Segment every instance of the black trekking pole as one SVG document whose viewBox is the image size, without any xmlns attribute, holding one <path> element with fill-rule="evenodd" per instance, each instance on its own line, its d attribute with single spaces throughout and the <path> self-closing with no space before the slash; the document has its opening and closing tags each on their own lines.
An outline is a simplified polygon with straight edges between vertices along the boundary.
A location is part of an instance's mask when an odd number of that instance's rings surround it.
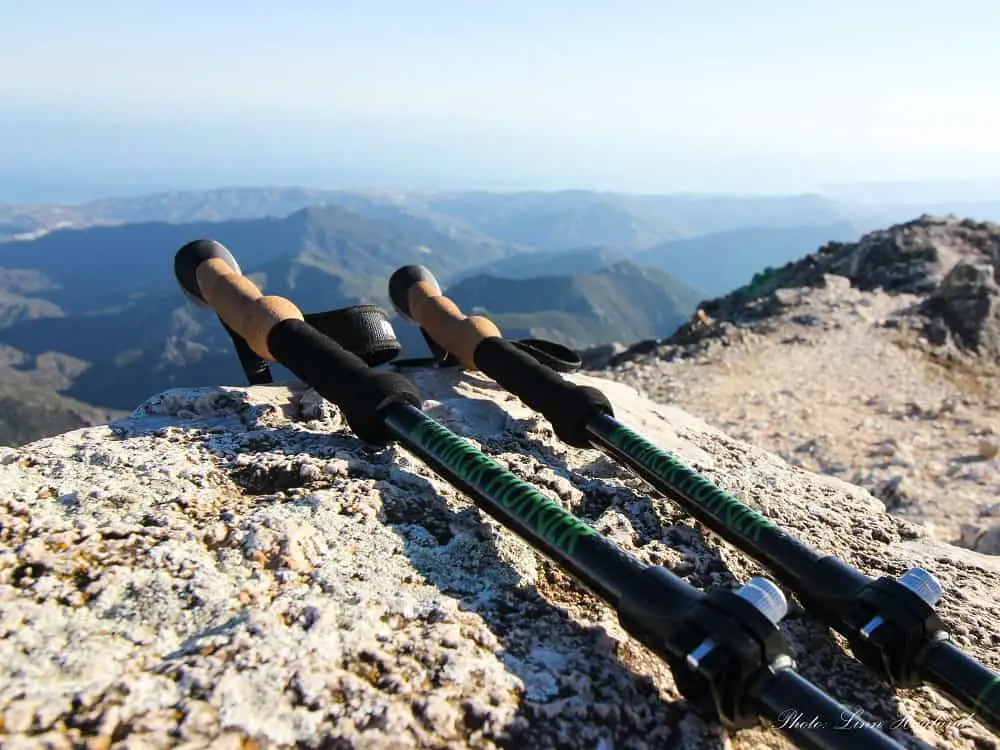
<svg viewBox="0 0 1000 750">
<path fill-rule="evenodd" d="M 897 580 L 887 577 L 872 579 L 836 557 L 818 553 L 777 527 L 774 523 L 615 419 L 608 399 L 597 389 L 571 383 L 504 338 L 495 324 L 480 316 L 467 317 L 442 291 L 431 273 L 421 265 L 399 268 L 388 282 L 391 301 L 400 315 L 422 327 L 424 333 L 468 369 L 481 371 L 547 418 L 562 441 L 579 448 L 600 447 L 719 535 L 767 567 L 777 580 L 795 592 L 808 612 L 814 613 L 847 638 L 856 657 L 898 687 L 911 688 L 930 683 L 993 730 L 1000 733 L 1000 677 L 950 642 L 944 625 L 933 608 L 943 593 L 938 581 L 922 568 L 911 568 Z"/>
<path fill-rule="evenodd" d="M 830 750 L 900 749 L 900 745 L 868 724 L 847 723 L 851 713 L 797 673 L 777 625 L 788 605 L 778 586 L 765 579 L 754 579 L 735 592 L 720 588 L 703 593 L 663 567 L 646 566 L 569 512 L 421 411 L 421 398 L 410 381 L 399 373 L 373 370 L 364 361 L 306 322 L 293 302 L 278 296 L 265 296 L 239 271 L 235 261 L 223 245 L 206 239 L 185 244 L 175 256 L 175 272 L 180 285 L 193 298 L 213 309 L 262 359 L 279 362 L 341 410 L 350 428 L 360 439 L 379 446 L 398 441 L 487 512 L 614 607 L 624 628 L 667 662 L 682 693 L 702 712 L 734 730 L 754 725 L 764 718 L 802 747 Z"/>
</svg>

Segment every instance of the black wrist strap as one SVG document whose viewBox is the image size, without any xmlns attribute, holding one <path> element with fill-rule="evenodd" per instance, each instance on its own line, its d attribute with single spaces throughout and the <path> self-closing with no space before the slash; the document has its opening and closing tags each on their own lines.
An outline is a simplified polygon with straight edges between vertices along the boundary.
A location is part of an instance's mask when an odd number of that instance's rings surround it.
<svg viewBox="0 0 1000 750">
<path fill-rule="evenodd" d="M 529 338 L 510 342 L 515 346 L 523 350 L 534 358 L 540 363 L 555 371 L 567 373 L 576 371 L 582 366 L 582 360 L 577 352 L 563 345 L 548 340 L 533 338 Z"/>
<path fill-rule="evenodd" d="M 401 346 L 397 339 L 387 313 L 375 305 L 357 305 L 340 309 L 304 315 L 305 322 L 321 333 L 331 338 L 348 351 L 358 356 L 367 364 L 374 367 L 395 359 L 401 350 Z M 273 382 L 268 362 L 253 351 L 242 337 L 223 322 L 223 326 L 231 338 L 248 383 L 252 385 L 267 384 Z"/>
<path fill-rule="evenodd" d="M 543 339 L 527 338 L 508 342 L 530 355 L 540 363 L 557 372 L 567 373 L 577 371 L 582 365 L 582 360 L 578 353 L 563 345 Z M 393 363 L 395 367 L 453 367 L 459 364 L 452 354 L 443 348 L 421 328 L 421 332 L 431 353 L 431 357 L 402 359 Z"/>
<path fill-rule="evenodd" d="M 363 304 L 325 312 L 304 314 L 305 321 L 322 333 L 333 339 L 345 349 L 357 355 L 370 366 L 374 367 L 391 361 L 399 355 L 401 347 L 387 313 L 375 305 Z"/>
</svg>

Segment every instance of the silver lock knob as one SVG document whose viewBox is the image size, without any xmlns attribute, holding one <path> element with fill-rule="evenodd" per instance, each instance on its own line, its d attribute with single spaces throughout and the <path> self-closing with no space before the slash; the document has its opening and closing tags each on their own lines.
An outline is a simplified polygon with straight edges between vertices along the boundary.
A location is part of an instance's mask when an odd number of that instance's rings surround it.
<svg viewBox="0 0 1000 750">
<path fill-rule="evenodd" d="M 915 567 L 908 570 L 898 578 L 898 583 L 917 595 L 922 600 L 930 606 L 934 606 L 939 601 L 943 594 L 943 588 L 935 577 L 929 572 L 919 567 Z M 881 616 L 876 615 L 860 631 L 861 635 L 867 639 L 885 622 Z"/>
<path fill-rule="evenodd" d="M 788 606 L 786 598 L 778 586 L 766 578 L 758 577 L 753 577 L 735 593 L 752 605 L 768 618 L 775 626 L 787 614 Z M 687 655 L 686 663 L 692 670 L 696 670 L 701 662 L 717 647 L 713 640 L 707 638 L 700 645 Z"/>
</svg>

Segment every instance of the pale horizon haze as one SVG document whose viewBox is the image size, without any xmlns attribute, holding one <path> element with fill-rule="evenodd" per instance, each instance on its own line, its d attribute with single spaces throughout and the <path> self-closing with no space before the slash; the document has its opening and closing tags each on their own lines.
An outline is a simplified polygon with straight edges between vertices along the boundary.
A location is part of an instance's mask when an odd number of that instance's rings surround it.
<svg viewBox="0 0 1000 750">
<path fill-rule="evenodd" d="M 324 188 L 375 185 L 440 188 L 537 189 L 584 188 L 641 192 L 724 192 L 757 193 L 812 191 L 841 182 L 1000 182 L 1000 2 L 774 1 L 689 3 L 643 0 L 614 2 L 414 0 L 163 3 L 52 0 L 33 4 L 5 4 L 0 11 L 0 201 L 117 191 L 247 184 L 306 184 Z"/>
</svg>

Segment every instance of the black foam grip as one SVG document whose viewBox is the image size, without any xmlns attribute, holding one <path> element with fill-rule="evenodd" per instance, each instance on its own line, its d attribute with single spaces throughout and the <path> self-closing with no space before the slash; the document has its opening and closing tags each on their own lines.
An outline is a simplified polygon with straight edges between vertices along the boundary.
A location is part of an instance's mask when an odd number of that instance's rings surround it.
<svg viewBox="0 0 1000 750">
<path fill-rule="evenodd" d="M 575 447 L 584 448 L 591 446 L 586 430 L 587 423 L 599 413 L 613 416 L 613 408 L 604 394 L 595 388 L 577 385 L 568 381 L 511 342 L 499 337 L 489 337 L 481 341 L 474 352 L 474 359 L 477 367 L 532 408 L 546 417 L 561 440 Z"/>
<path fill-rule="evenodd" d="M 358 437 L 367 442 L 383 446 L 395 438 L 384 424 L 383 410 L 394 404 L 408 404 L 421 408 L 421 400 L 418 392 L 409 379 L 398 373 L 374 370 L 359 357 L 344 348 L 302 320 L 287 319 L 272 328 L 267 339 L 268 348 L 278 361 L 322 396 L 340 408 L 349 426 Z"/>
</svg>

